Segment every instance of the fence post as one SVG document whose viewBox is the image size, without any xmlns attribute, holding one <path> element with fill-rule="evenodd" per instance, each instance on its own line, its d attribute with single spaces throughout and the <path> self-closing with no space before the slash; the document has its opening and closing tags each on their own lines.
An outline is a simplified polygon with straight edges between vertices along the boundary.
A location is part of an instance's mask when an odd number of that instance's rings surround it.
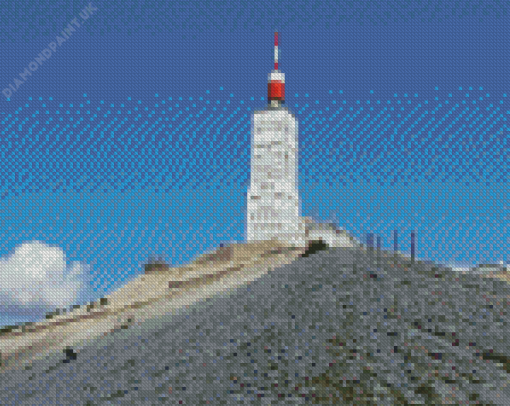
<svg viewBox="0 0 510 406">
<path fill-rule="evenodd" d="M 379 236 L 377 236 L 377 253 L 378 259 L 380 259 L 381 253 L 381 237 Z"/>
<path fill-rule="evenodd" d="M 411 263 L 415 264 L 414 263 L 415 257 L 415 234 L 413 229 L 411 232 Z"/>
<path fill-rule="evenodd" d="M 371 233 L 367 233 L 367 247 L 369 252 L 372 252 L 373 250 L 373 234 Z"/>
<path fill-rule="evenodd" d="M 395 228 L 394 233 L 394 257 L 396 257 L 398 249 L 398 232 Z"/>
</svg>

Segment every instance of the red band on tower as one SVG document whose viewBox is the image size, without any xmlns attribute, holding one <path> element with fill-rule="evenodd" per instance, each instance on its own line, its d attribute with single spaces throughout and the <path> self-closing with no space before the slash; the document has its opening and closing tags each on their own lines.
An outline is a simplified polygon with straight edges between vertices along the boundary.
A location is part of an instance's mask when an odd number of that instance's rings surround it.
<svg viewBox="0 0 510 406">
<path fill-rule="evenodd" d="M 284 93 L 285 93 L 284 87 L 284 83 L 282 83 L 279 81 L 271 81 L 268 85 L 269 100 L 278 100 L 283 102 L 285 97 Z"/>
</svg>

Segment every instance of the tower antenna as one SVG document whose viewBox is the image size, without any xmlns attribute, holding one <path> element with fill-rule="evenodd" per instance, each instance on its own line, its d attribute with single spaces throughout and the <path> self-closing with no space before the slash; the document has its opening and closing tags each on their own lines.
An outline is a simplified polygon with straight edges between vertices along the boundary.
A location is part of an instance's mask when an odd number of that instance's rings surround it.
<svg viewBox="0 0 510 406">
<path fill-rule="evenodd" d="M 278 71 L 278 32 L 275 32 L 274 43 L 274 70 L 277 71 Z"/>
<path fill-rule="evenodd" d="M 279 51 L 278 46 L 279 39 L 278 36 L 278 32 L 275 32 L 274 43 L 274 70 L 269 74 L 268 89 L 268 100 L 272 107 L 278 107 L 285 102 L 285 75 L 279 71 L 278 56 Z"/>
</svg>

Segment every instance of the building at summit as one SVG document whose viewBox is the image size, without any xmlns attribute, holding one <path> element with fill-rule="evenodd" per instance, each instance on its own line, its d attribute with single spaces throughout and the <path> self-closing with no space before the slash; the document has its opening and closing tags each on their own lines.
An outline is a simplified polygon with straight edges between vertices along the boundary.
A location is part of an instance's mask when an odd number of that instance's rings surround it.
<svg viewBox="0 0 510 406">
<path fill-rule="evenodd" d="M 268 76 L 268 104 L 266 109 L 255 111 L 252 118 L 251 135 L 251 170 L 250 185 L 247 197 L 247 242 L 276 239 L 297 246 L 304 246 L 308 241 L 321 239 L 330 246 L 340 246 L 351 245 L 354 241 L 342 230 L 337 229 L 332 225 L 317 224 L 311 218 L 302 218 L 298 186 L 298 120 L 288 108 L 283 106 L 285 102 L 285 75 L 278 68 L 278 33 L 275 33 L 275 54 L 274 69 Z"/>
</svg>

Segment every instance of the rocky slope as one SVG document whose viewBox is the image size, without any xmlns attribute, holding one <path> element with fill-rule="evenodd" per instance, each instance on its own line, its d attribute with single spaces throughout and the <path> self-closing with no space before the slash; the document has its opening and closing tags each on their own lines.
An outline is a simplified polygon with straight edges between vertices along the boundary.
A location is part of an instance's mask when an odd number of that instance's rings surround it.
<svg viewBox="0 0 510 406">
<path fill-rule="evenodd" d="M 116 332 L 33 362 L 28 368 L 3 372 L 0 381 L 0 404 L 180 404 L 385 404 L 510 404 L 509 321 L 510 291 L 507 283 L 498 279 L 460 274 L 434 264 L 412 263 L 407 259 L 390 255 L 375 256 L 369 251 L 351 248 L 333 248 L 275 268 L 250 283 L 246 282 L 188 306 Z"/>
<path fill-rule="evenodd" d="M 201 256 L 190 264 L 181 267 L 173 268 L 159 264 L 156 266 L 146 265 L 146 273 L 129 282 L 123 287 L 99 300 L 65 314 L 20 328 L 0 333 L 0 371 L 19 366 L 32 359 L 43 357 L 50 352 L 59 352 L 67 346 L 74 346 L 98 336 L 103 337 L 135 324 L 139 324 L 152 317 L 174 311 L 182 306 L 186 306 L 198 300 L 204 299 L 225 289 L 229 289 L 256 278 L 267 272 L 269 268 L 289 263 L 305 251 L 301 248 L 290 248 L 278 242 L 262 242 L 246 244 L 232 244 Z"/>
</svg>

